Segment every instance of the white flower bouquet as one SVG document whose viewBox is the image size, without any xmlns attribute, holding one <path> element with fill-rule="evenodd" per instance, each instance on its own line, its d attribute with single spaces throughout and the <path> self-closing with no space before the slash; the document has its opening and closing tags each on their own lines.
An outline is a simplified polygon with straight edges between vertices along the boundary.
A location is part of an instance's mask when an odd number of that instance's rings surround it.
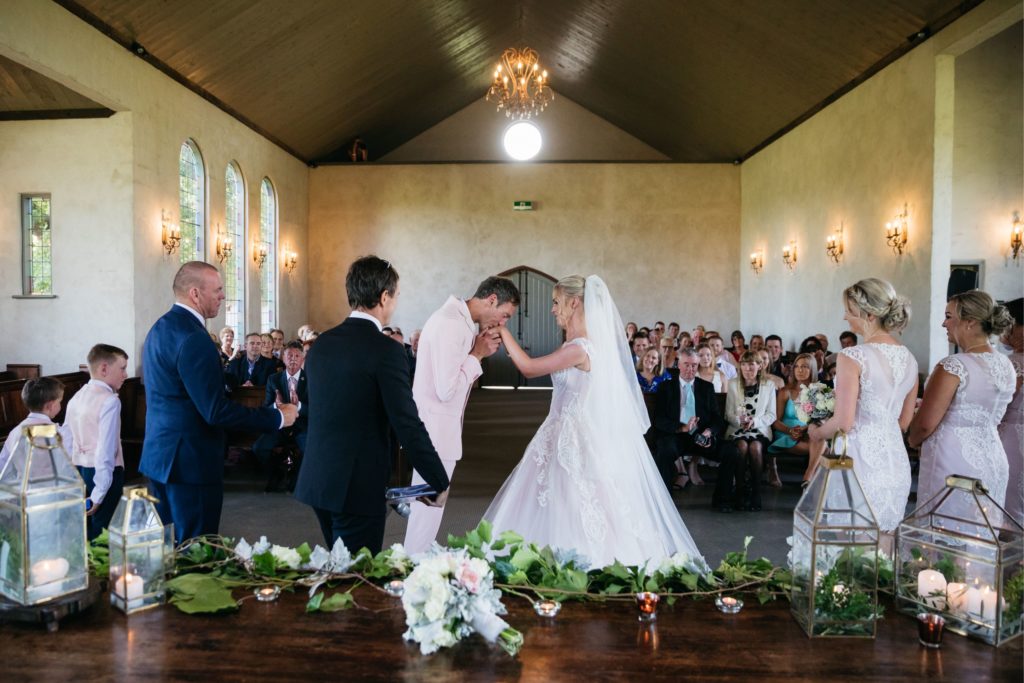
<svg viewBox="0 0 1024 683">
<path fill-rule="evenodd" d="M 797 417 L 804 423 L 820 423 L 834 415 L 835 405 L 835 399 L 834 390 L 823 383 L 815 382 L 802 387 L 796 405 Z"/>
<path fill-rule="evenodd" d="M 476 631 L 490 642 L 496 642 L 511 655 L 515 655 L 522 645 L 523 635 L 498 616 L 507 612 L 500 600 L 500 591 L 493 588 L 493 574 L 486 560 L 473 558 L 464 549 L 452 550 L 436 547 L 431 552 L 419 558 L 417 565 L 406 579 L 402 599 L 408 628 L 403 637 L 407 640 L 419 643 L 422 654 L 430 654 L 443 647 L 449 647 Z"/>
</svg>

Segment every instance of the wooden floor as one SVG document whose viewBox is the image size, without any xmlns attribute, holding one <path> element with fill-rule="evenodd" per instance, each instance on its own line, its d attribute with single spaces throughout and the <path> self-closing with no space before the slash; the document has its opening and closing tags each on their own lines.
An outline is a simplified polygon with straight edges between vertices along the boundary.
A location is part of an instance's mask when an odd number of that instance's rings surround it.
<svg viewBox="0 0 1024 683">
<path fill-rule="evenodd" d="M 876 640 L 808 640 L 792 618 L 785 601 L 749 607 L 737 616 L 721 615 L 710 602 L 681 601 L 671 608 L 661 608 L 655 627 L 639 625 L 635 608 L 629 603 L 567 604 L 554 622 L 542 622 L 521 598 L 506 598 L 510 623 L 526 635 L 521 654 L 515 659 L 475 636 L 449 650 L 422 657 L 416 645 L 403 642 L 404 616 L 398 600 L 364 588 L 356 593 L 363 608 L 332 614 L 305 614 L 305 596 L 285 594 L 278 602 L 266 604 L 248 598 L 237 615 L 188 616 L 168 606 L 125 617 L 104 602 L 62 625 L 56 634 L 24 626 L 0 626 L 0 680 L 11 681 L 206 680 L 211 681 L 424 681 L 735 680 L 739 681 L 944 680 L 973 683 L 1022 680 L 1022 651 L 1020 639 L 999 649 L 948 634 L 940 651 L 930 651 L 918 645 L 914 620 L 888 607 Z"/>
</svg>

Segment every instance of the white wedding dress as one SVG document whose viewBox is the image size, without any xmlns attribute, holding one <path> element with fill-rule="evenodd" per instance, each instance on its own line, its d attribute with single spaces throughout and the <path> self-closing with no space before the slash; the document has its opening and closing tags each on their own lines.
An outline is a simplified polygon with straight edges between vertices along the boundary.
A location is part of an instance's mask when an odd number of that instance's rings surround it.
<svg viewBox="0 0 1024 683">
<path fill-rule="evenodd" d="M 699 567 L 706 566 L 658 472 L 643 436 L 649 424 L 633 371 L 627 379 L 619 357 L 628 354 L 617 313 L 599 277 L 587 278 L 585 309 L 589 338 L 577 338 L 565 343 L 581 345 L 591 360 L 591 372 L 568 368 L 552 373 L 553 393 L 549 414 L 528 446 L 523 457 L 503 485 L 483 517 L 493 524 L 495 532 L 512 530 L 540 546 L 575 550 L 597 567 L 610 565 L 617 559 L 627 565 L 641 565 L 649 561 L 651 571 L 665 558 L 683 552 Z M 612 307 L 602 311 L 601 302 Z"/>
</svg>

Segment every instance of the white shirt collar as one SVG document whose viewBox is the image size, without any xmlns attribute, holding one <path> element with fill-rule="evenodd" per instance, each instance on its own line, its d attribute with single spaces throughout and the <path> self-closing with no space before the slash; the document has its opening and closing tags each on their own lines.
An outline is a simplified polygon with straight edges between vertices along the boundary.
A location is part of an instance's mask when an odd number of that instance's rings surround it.
<svg viewBox="0 0 1024 683">
<path fill-rule="evenodd" d="M 287 380 L 288 379 L 292 379 L 293 377 L 296 381 L 296 382 L 300 379 L 300 375 L 302 370 L 301 368 L 293 375 L 287 373 L 287 369 L 285 372 Z"/>
<path fill-rule="evenodd" d="M 113 389 L 105 382 L 101 380 L 95 379 L 90 379 L 87 384 L 90 385 L 105 388 L 109 393 L 114 393 Z"/>
<path fill-rule="evenodd" d="M 34 412 L 30 412 L 25 421 L 31 420 L 36 423 L 53 424 L 52 419 L 48 416 L 42 413 Z"/>
<path fill-rule="evenodd" d="M 179 302 L 175 302 L 174 306 L 179 306 L 190 312 L 200 323 L 202 325 L 205 327 L 205 321 L 201 314 L 197 311 L 191 307 L 185 304 Z"/>
<path fill-rule="evenodd" d="M 382 333 L 383 327 L 380 321 L 372 315 L 361 311 L 353 310 L 348 317 L 352 318 L 356 318 L 361 319 L 368 320 L 374 323 L 380 333 L 381 331 Z"/>
</svg>

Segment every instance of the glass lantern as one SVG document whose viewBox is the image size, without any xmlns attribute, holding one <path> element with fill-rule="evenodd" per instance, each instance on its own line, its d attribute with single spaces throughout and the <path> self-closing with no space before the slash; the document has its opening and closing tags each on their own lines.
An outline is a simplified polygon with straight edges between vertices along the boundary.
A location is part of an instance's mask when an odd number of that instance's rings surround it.
<svg viewBox="0 0 1024 683">
<path fill-rule="evenodd" d="M 877 600 L 879 565 L 879 528 L 853 468 L 853 460 L 845 455 L 838 458 L 825 458 L 798 503 L 794 512 L 791 609 L 797 621 L 810 637 L 874 637 L 880 613 Z"/>
<path fill-rule="evenodd" d="M 57 599 L 88 588 L 88 573 L 86 545 L 85 485 L 64 449 L 57 425 L 47 424 L 24 427 L 8 462 L 0 464 L 0 594 L 22 605 L 33 605 Z"/>
<path fill-rule="evenodd" d="M 902 611 L 915 615 L 925 611 L 939 613 L 945 618 L 947 630 L 998 646 L 1021 635 L 1024 603 L 1024 528 L 991 498 L 981 480 L 955 475 L 946 478 L 946 487 L 916 509 L 899 526 L 896 544 L 896 571 L 897 603 Z"/>
<path fill-rule="evenodd" d="M 163 526 L 155 505 L 156 501 L 143 486 L 125 487 L 109 527 L 110 575 L 110 603 L 127 614 L 163 604 L 165 595 L 166 577 L 172 566 L 174 556 L 173 525 Z"/>
</svg>

